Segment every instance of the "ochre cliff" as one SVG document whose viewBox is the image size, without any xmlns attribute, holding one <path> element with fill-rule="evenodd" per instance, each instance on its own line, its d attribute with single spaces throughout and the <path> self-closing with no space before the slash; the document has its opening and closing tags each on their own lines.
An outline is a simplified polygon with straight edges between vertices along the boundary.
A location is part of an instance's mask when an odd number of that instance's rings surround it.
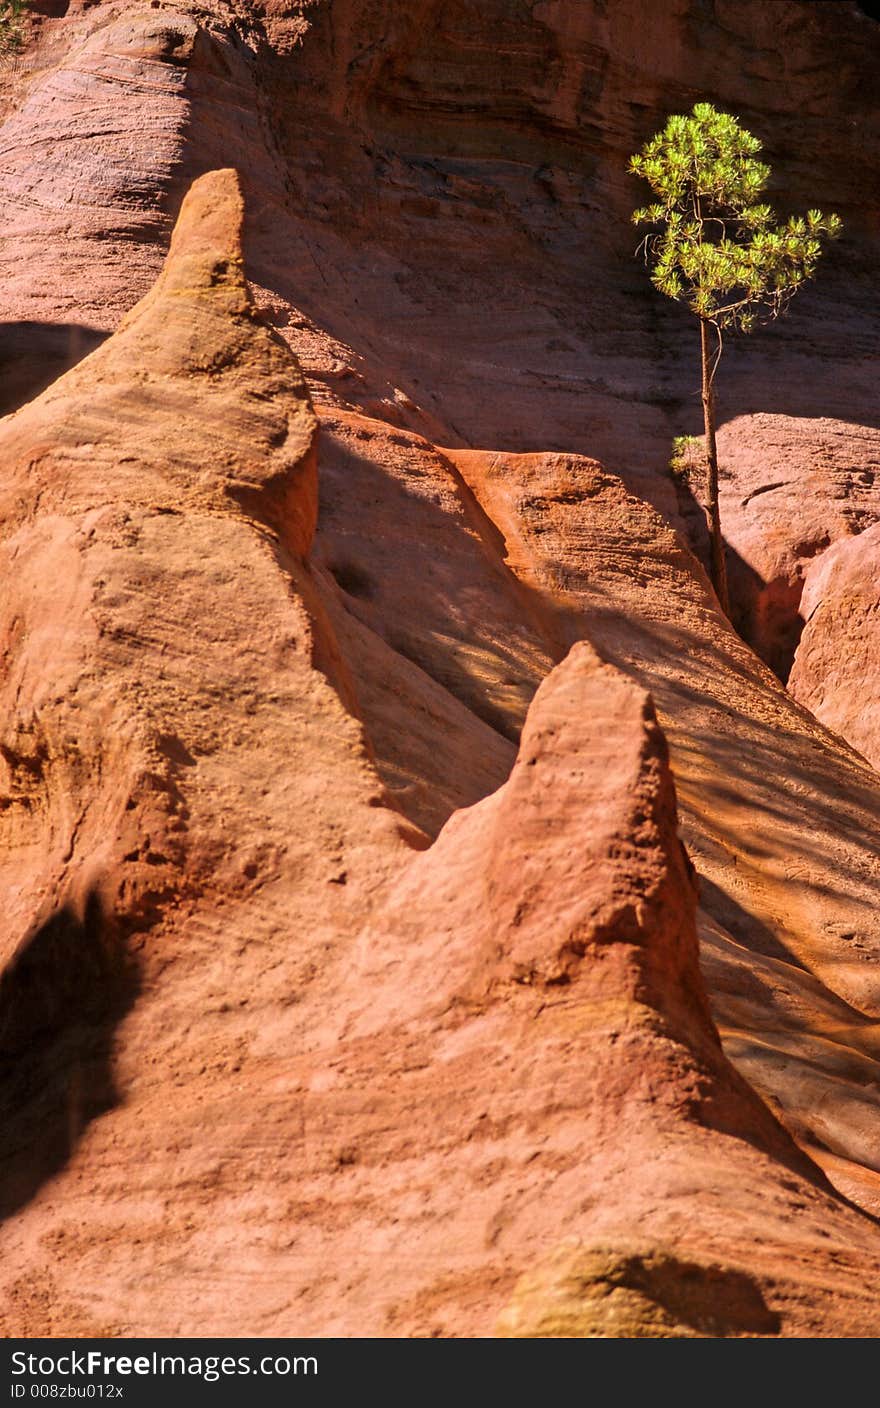
<svg viewBox="0 0 880 1408">
<path fill-rule="evenodd" d="M 2 426 L 9 480 L 4 543 L 15 588 L 7 629 L 6 888 L 15 897 L 4 974 L 6 1334 L 490 1334 L 539 1334 L 732 1335 L 871 1334 L 880 1242 L 872 1223 L 844 1204 L 721 1053 L 698 967 L 693 873 L 680 841 L 665 743 L 647 692 L 577 637 L 575 560 L 563 598 L 540 600 L 562 514 L 589 502 L 591 530 L 619 540 L 611 570 L 588 575 L 619 626 L 615 647 L 586 610 L 595 639 L 637 675 L 647 668 L 651 615 L 612 601 L 615 577 L 651 597 L 618 556 L 636 514 L 665 595 L 719 637 L 715 654 L 789 709 L 782 692 L 720 623 L 698 569 L 652 510 L 589 462 L 537 464 L 544 492 L 518 508 L 526 530 L 503 563 L 488 533 L 487 505 L 499 524 L 531 462 L 433 457 L 439 491 L 414 497 L 442 519 L 466 606 L 485 624 L 469 654 L 414 600 L 400 620 L 406 654 L 381 639 L 389 620 L 381 553 L 365 566 L 362 540 L 335 577 L 308 562 L 315 522 L 315 419 L 293 358 L 251 307 L 237 241 L 242 206 L 232 172 L 199 181 L 185 203 L 162 278 L 109 342 Z M 407 759 L 422 787 L 383 788 L 410 714 L 441 698 L 463 753 L 481 754 L 486 731 L 516 734 L 532 676 L 560 656 L 531 703 L 510 780 L 448 822 L 435 845 L 403 814 L 410 800 L 423 813 L 439 760 L 425 751 Z M 870 976 L 797 932 L 804 959 L 866 1012 L 874 1004 Z M 515 602 L 522 601 L 518 693 L 499 692 L 494 727 L 481 721 Z M 383 670 L 398 725 L 369 741 L 375 710 L 359 694 Z M 384 568 L 431 546 L 423 524 L 401 517 Z M 686 795 L 714 774 L 700 761 L 680 769 Z M 626 657 L 625 620 L 644 646 L 638 666 Z M 511 765 L 501 749 L 485 773 Z"/>
<path fill-rule="evenodd" d="M 4 398 L 0 437 L 0 698 L 0 1094 L 6 1131 L 0 1176 L 0 1328 L 6 1334 L 874 1336 L 880 1193 L 880 896 L 875 401 L 871 113 L 852 117 L 880 43 L 880 28 L 851 4 L 582 4 L 215 3 L 142 5 L 36 4 L 25 51 L 6 76 L 0 146 Z M 697 428 L 691 330 L 632 261 L 625 159 L 664 116 L 710 91 L 764 138 L 783 205 L 822 202 L 845 216 L 846 238 L 787 321 L 726 353 L 721 403 L 722 509 L 735 597 L 732 629 L 705 578 L 699 483 L 668 470 L 673 436 Z"/>
<path fill-rule="evenodd" d="M 643 195 L 624 163 L 665 115 L 708 93 L 759 134 L 775 174 L 771 196 L 792 210 L 820 202 L 842 214 L 846 232 L 819 279 L 778 328 L 729 347 L 719 391 L 723 417 L 763 411 L 873 423 L 878 322 L 872 288 L 878 241 L 872 198 L 878 115 L 862 99 L 876 73 L 880 27 L 849 1 L 680 0 L 526 4 L 519 0 L 398 0 L 135 4 L 102 0 L 35 21 L 35 35 L 7 83 L 9 113 L 0 138 L 0 199 L 8 241 L 0 268 L 5 320 L 28 324 L 33 340 L 47 336 L 35 323 L 109 331 L 158 273 L 163 235 L 192 176 L 231 162 L 242 172 L 247 197 L 249 270 L 260 302 L 299 355 L 319 399 L 376 409 L 442 441 L 516 450 L 578 450 L 642 478 L 656 495 L 673 435 L 699 430 L 698 339 L 686 313 L 655 295 L 632 253 L 637 240 L 628 216 Z"/>
<path fill-rule="evenodd" d="M 880 771 L 880 543 L 880 523 L 876 522 L 857 536 L 844 538 L 821 556 L 807 573 L 800 611 L 805 624 L 789 681 L 792 694 L 824 722 L 848 740 Z"/>
</svg>

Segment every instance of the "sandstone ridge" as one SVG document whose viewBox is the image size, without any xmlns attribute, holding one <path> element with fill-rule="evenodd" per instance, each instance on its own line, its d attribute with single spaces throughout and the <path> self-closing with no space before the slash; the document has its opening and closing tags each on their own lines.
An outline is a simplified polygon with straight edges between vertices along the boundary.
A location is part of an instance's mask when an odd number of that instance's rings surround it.
<svg viewBox="0 0 880 1408">
<path fill-rule="evenodd" d="M 0 427 L 6 471 L 3 490 L 4 653 L 2 764 L 4 1118 L 7 1124 L 2 1211 L 24 1207 L 87 1139 L 91 1121 L 124 1094 L 141 1111 L 130 1082 L 159 1068 L 176 1046 L 184 1066 L 207 1069 L 180 1034 L 194 973 L 201 991 L 191 1010 L 204 1013 L 227 1003 L 235 953 L 246 938 L 260 956 L 249 976 L 249 994 L 276 982 L 270 942 L 280 923 L 310 930 L 317 951 L 324 951 L 345 912 L 363 913 L 366 895 L 407 843 L 369 761 L 361 727 L 339 695 L 346 687 L 329 623 L 302 603 L 313 591 L 305 558 L 316 518 L 316 419 L 298 367 L 283 343 L 254 315 L 240 257 L 241 200 L 235 173 L 223 170 L 198 182 L 183 208 L 165 273 L 112 339 Z M 64 1297 L 47 1322 L 40 1282 L 25 1276 L 26 1306 L 5 1312 L 7 1324 L 80 1324 Z M 215 1041 L 210 1016 L 200 1036 L 221 1066 L 242 1039 L 236 1030 Z M 285 977 L 285 986 L 315 962 L 306 945 Z M 178 1017 L 162 1015 L 162 972 L 177 974 L 167 998 Z M 309 826 L 294 837 L 285 819 L 307 809 Z M 120 1036 L 119 1023 L 144 1019 L 147 1033 Z M 160 1005 L 133 1007 L 144 990 Z M 322 785 L 321 754 L 335 787 Z M 242 906 L 247 910 L 246 930 L 232 916 Z"/>
<path fill-rule="evenodd" d="M 846 817 L 849 907 L 870 904 L 859 839 L 874 774 L 807 718 L 721 621 L 700 568 L 658 514 L 592 460 L 439 451 L 423 438 L 349 411 L 326 417 L 327 511 L 316 532 L 316 415 L 295 358 L 255 311 L 243 270 L 239 180 L 224 169 L 199 179 L 184 202 L 163 274 L 108 342 L 0 426 L 4 463 L 4 719 L 2 1063 L 4 1264 L 0 1324 L 7 1335 L 873 1335 L 880 1246 L 874 1223 L 845 1202 L 722 1051 L 698 964 L 695 875 L 677 833 L 676 786 L 648 683 L 670 730 L 685 827 L 708 885 L 702 928 L 715 1007 L 802 1145 L 821 1141 L 789 1072 L 757 1060 L 777 1040 L 828 1080 L 831 1046 L 871 1065 L 872 965 L 830 927 L 837 899 L 825 895 L 825 933 L 794 917 L 779 938 L 737 929 L 731 890 L 756 912 L 780 880 L 769 857 L 749 856 L 747 889 L 731 885 L 723 848 L 744 848 L 741 811 L 720 805 L 728 754 L 712 751 L 720 703 L 736 694 L 746 726 L 745 792 L 773 786 L 759 724 L 770 716 L 823 801 L 828 829 Z M 822 1139 L 869 1200 L 871 1162 L 852 1108 Z M 771 984 L 784 937 L 802 965 L 795 1024 Z M 684 654 L 670 621 L 692 634 Z"/>
</svg>

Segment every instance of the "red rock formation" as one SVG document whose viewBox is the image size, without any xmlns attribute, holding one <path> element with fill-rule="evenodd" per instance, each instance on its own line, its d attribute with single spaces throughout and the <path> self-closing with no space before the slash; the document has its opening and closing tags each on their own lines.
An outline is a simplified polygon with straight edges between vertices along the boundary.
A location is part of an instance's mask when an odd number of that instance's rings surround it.
<svg viewBox="0 0 880 1408">
<path fill-rule="evenodd" d="M 226 1070 L 244 1041 L 234 1014 L 218 1041 L 212 1033 L 218 1010 L 287 1002 L 305 974 L 319 967 L 337 930 L 359 922 L 387 866 L 408 853 L 401 817 L 387 808 L 358 724 L 344 704 L 347 680 L 321 613 L 302 604 L 314 591 L 303 574 L 316 511 L 315 417 L 297 367 L 283 343 L 255 317 L 245 284 L 239 248 L 240 200 L 233 172 L 197 185 L 186 205 L 162 279 L 110 342 L 3 425 L 3 652 L 2 933 L 6 1142 L 2 1210 L 21 1207 L 64 1160 L 82 1125 L 114 1099 L 113 1032 L 142 986 L 160 994 L 136 1037 L 120 1039 L 120 1076 L 141 1125 L 140 1078 L 166 1103 L 181 1071 Z M 274 945 L 291 932 L 309 934 L 279 976 Z M 166 1132 L 144 1170 L 170 1189 Z M 247 944 L 256 960 L 243 991 L 234 976 L 237 952 Z M 116 1171 L 124 1183 L 141 1154 L 137 1127 Z M 59 1324 L 80 1324 L 53 1301 Z M 199 1012 L 192 1047 L 185 1034 Z M 166 991 L 162 973 L 177 973 Z"/>
<path fill-rule="evenodd" d="M 456 462 L 504 537 L 508 563 L 543 606 L 561 649 L 587 634 L 604 655 L 651 690 L 670 743 L 685 839 L 701 879 L 703 959 L 714 1010 L 730 1055 L 805 1142 L 851 1162 L 849 1169 L 837 1164 L 833 1175 L 874 1208 L 880 1190 L 877 1115 L 880 894 L 876 826 L 880 797 L 877 776 L 799 707 L 721 618 L 707 581 L 668 524 L 598 464 L 572 456 L 516 456 L 455 452 Z"/>
<path fill-rule="evenodd" d="M 823 554 L 808 572 L 800 609 L 806 621 L 789 683 L 792 694 L 829 727 L 839 733 L 880 770 L 880 566 L 880 523 L 855 538 L 843 539 Z"/>
<path fill-rule="evenodd" d="M 201 752 L 210 759 L 217 738 L 232 734 L 249 753 L 257 729 L 271 777 L 267 727 L 252 720 L 262 690 L 275 699 L 274 713 L 283 718 L 285 652 L 310 651 L 312 630 L 287 600 L 286 583 L 310 545 L 318 504 L 313 442 L 318 428 L 307 394 L 283 343 L 255 319 L 245 285 L 235 227 L 238 209 L 234 174 L 195 188 L 167 265 L 153 292 L 131 313 L 113 340 L 4 425 L 4 575 L 12 586 L 7 608 L 4 757 L 8 768 L 5 865 L 21 919 L 6 941 L 13 943 L 68 898 L 58 887 L 85 866 L 77 888 L 84 892 L 131 853 L 119 901 L 128 912 L 178 886 L 180 866 L 198 831 L 191 804 L 180 797 L 180 775 Z M 199 863 L 219 884 L 228 865 L 230 884 L 247 886 L 242 846 L 274 849 L 258 822 L 246 843 L 238 820 L 223 842 L 216 834 Z M 169 640 L 201 619 L 183 674 L 162 662 Z M 223 793 L 233 782 L 221 774 L 208 783 L 203 805 L 223 831 Z M 206 664 L 219 650 L 236 679 L 216 680 Z M 239 609 L 250 598 L 254 619 L 235 624 Z M 235 630 L 251 667 L 242 673 Z"/>
<path fill-rule="evenodd" d="M 805 617 L 801 601 L 805 578 L 830 545 L 863 532 L 880 518 L 880 430 L 833 420 L 756 415 L 738 418 L 724 426 L 719 435 L 719 455 L 722 466 L 721 504 L 736 625 L 745 638 L 782 678 L 787 680 Z"/>
<path fill-rule="evenodd" d="M 880 685 L 872 634 L 877 602 L 875 526 L 880 520 L 880 432 L 870 427 L 832 420 L 758 415 L 740 417 L 724 426 L 719 435 L 722 516 L 727 549 L 733 622 L 746 640 L 813 713 L 876 764 L 876 693 Z M 701 441 L 683 442 L 673 464 L 679 509 L 689 542 L 705 565 L 708 561 Z M 801 645 L 805 622 L 812 622 Z"/>
<path fill-rule="evenodd" d="M 375 1136 L 400 1120 L 415 1134 L 397 1144 L 399 1164 L 380 1194 L 369 1138 L 356 1150 L 346 1192 L 369 1221 L 391 1192 L 394 1207 L 387 1273 L 369 1288 L 378 1297 L 394 1272 L 410 1283 L 389 1321 L 395 1333 L 484 1334 L 516 1268 L 526 1269 L 499 1322 L 506 1335 L 654 1335 L 815 1333 L 820 1323 L 785 1268 L 806 1265 L 841 1296 L 842 1324 L 872 1323 L 858 1280 L 867 1224 L 832 1206 L 802 1160 L 722 1056 L 708 1013 L 698 969 L 691 870 L 675 833 L 675 800 L 663 741 L 648 696 L 581 642 L 545 681 L 533 702 L 511 778 L 497 793 L 451 820 L 430 852 L 414 861 L 360 940 L 360 968 L 338 1058 L 336 1108 L 351 1108 L 351 1087 L 370 1093 Z M 580 1266 L 564 1312 L 559 1310 L 560 1256 Z M 372 1070 L 376 1049 L 402 1078 L 392 1098 Z M 849 1272 L 842 1281 L 824 1251 L 823 1224 Z M 615 1278 L 632 1287 L 635 1294 L 607 1300 Z M 695 1287 L 689 1306 L 675 1288 L 679 1280 Z"/>
<path fill-rule="evenodd" d="M 314 419 L 294 362 L 251 309 L 238 250 L 239 194 L 228 171 L 199 182 L 186 202 L 163 277 L 107 344 L 2 427 L 12 479 L 4 508 L 6 554 L 25 563 L 7 619 L 11 779 L 3 815 L 16 889 L 2 989 L 7 1143 L 4 1159 L 5 1333 L 488 1334 L 502 1308 L 502 1334 L 870 1334 L 876 1323 L 864 1290 L 880 1264 L 873 1225 L 843 1206 L 721 1054 L 698 972 L 691 871 L 675 832 L 675 799 L 662 736 L 645 692 L 580 644 L 538 690 L 509 782 L 455 817 L 427 855 L 412 857 L 413 832 L 387 804 L 354 716 L 357 690 L 330 627 L 340 591 L 305 565 L 314 524 Z M 493 605 L 479 510 L 453 475 L 440 502 L 443 531 L 473 575 L 474 610 Z M 445 462 L 404 436 L 398 469 L 433 506 Z M 356 634 L 367 655 L 389 608 L 381 576 L 371 576 Z M 402 616 L 412 654 L 437 637 L 435 622 Z M 505 618 L 488 615 L 481 657 L 491 672 Z M 417 507 L 384 561 L 395 564 L 422 524 Z M 474 691 L 454 650 L 444 693 Z M 43 563 L 63 559 L 61 596 Z M 608 1280 L 624 1288 L 608 1318 Z M 825 1288 L 820 1312 L 805 1287 Z M 572 1256 L 581 1290 L 571 1301 Z"/>
<path fill-rule="evenodd" d="M 666 466 L 673 436 L 699 427 L 697 345 L 689 316 L 655 294 L 635 259 L 629 213 L 642 197 L 624 162 L 666 115 L 709 93 L 761 136 L 774 171 L 774 197 L 788 208 L 821 203 L 844 216 L 846 236 L 783 326 L 730 347 L 719 392 L 721 416 L 766 411 L 870 421 L 876 397 L 870 359 L 878 346 L 872 271 L 878 245 L 869 193 L 875 184 L 876 116 L 861 101 L 875 73 L 880 28 L 851 5 L 722 0 L 709 7 L 683 0 L 647 11 L 639 1 L 536 4 L 376 0 L 361 4 L 163 3 L 161 10 L 103 0 L 42 23 L 13 80 L 12 112 L 0 139 L 4 230 L 15 232 L 0 263 L 3 318 L 111 328 L 155 277 L 171 210 L 191 177 L 232 160 L 245 175 L 249 205 L 248 262 L 262 302 L 301 358 L 320 398 L 396 418 L 436 440 L 513 449 L 582 450 L 638 477 L 643 491 L 672 510 L 668 487 L 651 473 Z"/>
<path fill-rule="evenodd" d="M 720 410 L 787 412 L 727 426 L 730 536 L 772 607 L 776 580 L 825 602 L 807 628 L 792 684 L 815 704 L 821 668 L 831 728 L 858 729 L 823 612 L 841 634 L 874 509 L 872 432 L 804 416 L 872 417 L 870 279 L 871 116 L 851 120 L 880 32 L 846 6 L 681 3 L 646 17 L 643 7 L 431 3 L 130 5 L 107 0 L 43 17 L 7 92 L 0 175 L 7 240 L 0 264 L 7 405 L 21 403 L 130 315 L 112 339 L 3 426 L 4 722 L 2 1051 L 6 1118 L 4 1333 L 488 1333 L 523 1334 L 872 1334 L 877 1324 L 864 1292 L 877 1270 L 874 1226 L 842 1206 L 720 1054 L 694 966 L 692 896 L 673 828 L 672 787 L 646 687 L 670 736 L 684 835 L 700 875 L 702 963 L 727 1052 L 843 1191 L 879 1209 L 876 774 L 786 695 L 718 616 L 702 572 L 646 498 L 675 516 L 670 436 L 689 427 L 690 331 L 631 260 L 624 158 L 664 117 L 708 88 L 764 137 L 788 199 L 842 210 L 849 242 L 786 325 L 729 351 Z M 237 186 L 227 173 L 195 188 L 154 294 L 170 220 L 192 175 L 233 161 L 242 169 L 250 213 L 243 238 L 256 301 L 279 335 L 256 318 L 242 272 Z M 571 453 L 527 456 L 437 450 L 434 442 L 601 452 L 622 477 Z M 782 459 L 803 478 L 830 448 L 819 495 L 769 489 Z M 285 341 L 299 353 L 324 423 L 318 536 L 311 402 Z M 511 781 L 520 728 L 538 682 L 559 662 L 532 709 Z M 622 675 L 571 644 L 588 635 Z"/>
<path fill-rule="evenodd" d="M 4 410 L 11 409 L 85 354 L 150 287 L 161 267 L 162 249 L 156 246 L 168 229 L 161 211 L 184 148 L 187 102 L 184 82 L 198 26 L 185 16 L 151 14 L 146 6 L 135 19 L 123 15 L 108 26 L 106 14 L 76 8 L 69 17 L 42 21 L 39 43 L 27 45 L 15 81 L 13 105 L 2 128 L 2 219 L 6 238 L 3 261 L 4 364 L 14 364 L 18 386 L 6 387 Z"/>
</svg>

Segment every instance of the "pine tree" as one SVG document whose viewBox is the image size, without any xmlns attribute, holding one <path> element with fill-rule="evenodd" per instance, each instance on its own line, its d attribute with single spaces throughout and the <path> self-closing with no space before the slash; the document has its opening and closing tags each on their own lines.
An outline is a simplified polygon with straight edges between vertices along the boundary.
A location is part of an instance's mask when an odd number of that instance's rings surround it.
<svg viewBox="0 0 880 1408">
<path fill-rule="evenodd" d="M 749 331 L 783 312 L 798 289 L 815 273 L 824 238 L 835 238 L 841 231 L 840 218 L 814 210 L 780 223 L 769 205 L 760 201 L 771 170 L 757 159 L 762 144 L 733 117 L 704 102 L 696 104 L 690 115 L 676 115 L 629 161 L 629 172 L 648 180 L 657 200 L 633 213 L 632 221 L 659 227 L 639 245 L 651 267 L 651 279 L 658 291 L 683 302 L 699 317 L 701 345 L 701 384 L 707 469 L 707 509 L 710 530 L 712 579 L 723 610 L 729 612 L 726 569 L 719 511 L 714 386 L 725 330 Z"/>
</svg>

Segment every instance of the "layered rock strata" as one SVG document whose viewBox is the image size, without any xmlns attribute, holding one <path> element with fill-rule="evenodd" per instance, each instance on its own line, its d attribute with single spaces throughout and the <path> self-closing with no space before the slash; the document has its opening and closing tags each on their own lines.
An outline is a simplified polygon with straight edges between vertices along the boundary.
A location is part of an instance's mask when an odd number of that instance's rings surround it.
<svg viewBox="0 0 880 1408">
<path fill-rule="evenodd" d="M 880 570 L 880 522 L 856 537 L 841 540 L 825 553 L 807 573 L 801 608 L 805 624 L 789 681 L 791 693 L 829 727 L 841 735 L 880 771 Z"/>
<path fill-rule="evenodd" d="M 315 418 L 295 361 L 254 311 L 242 271 L 238 182 L 222 171 L 193 187 L 159 283 L 102 348 L 2 426 L 7 478 L 3 546 L 13 590 L 3 622 L 7 669 L 4 838 L 10 863 L 2 993 L 5 1122 L 2 1329 L 8 1334 L 748 1335 L 871 1335 L 877 1320 L 868 1292 L 880 1265 L 875 1225 L 845 1205 L 722 1054 L 698 970 L 693 872 L 676 834 L 676 800 L 663 737 L 636 667 L 607 664 L 540 595 L 560 514 L 590 499 L 593 533 L 613 504 L 620 531 L 651 527 L 667 608 L 721 634 L 698 570 L 660 520 L 593 464 L 574 461 L 532 512 L 548 515 L 528 572 L 510 533 L 504 562 L 487 513 L 499 461 L 441 455 L 404 434 L 379 498 L 415 500 L 394 544 L 376 543 L 366 586 L 358 488 L 379 468 L 355 448 L 389 428 L 344 420 L 335 426 L 336 500 L 318 562 L 309 563 L 316 513 Z M 510 780 L 448 821 L 435 845 L 405 812 L 408 801 L 438 818 L 456 799 L 434 789 L 428 748 L 375 726 L 394 691 L 401 722 L 429 701 L 464 757 L 486 753 L 484 787 L 518 749 Z M 485 626 L 468 657 L 461 621 L 441 631 L 444 576 L 401 618 L 406 654 L 388 641 L 389 573 L 404 572 L 428 511 Z M 500 651 L 517 602 L 530 604 L 516 665 Z M 564 655 L 539 688 L 516 746 L 530 679 Z M 608 605 L 618 568 L 592 579 Z M 507 463 L 504 494 L 534 465 Z M 422 786 L 382 786 L 397 765 Z M 837 980 L 835 946 L 811 958 Z M 629 612 L 640 643 L 649 640 L 648 618 Z M 498 715 L 487 723 L 477 706 L 494 696 Z M 352 517 L 341 511 L 348 466 Z M 601 638 L 602 611 L 583 617 Z M 868 1001 L 858 970 L 846 979 Z M 658 645 L 657 682 L 669 666 Z"/>
</svg>

